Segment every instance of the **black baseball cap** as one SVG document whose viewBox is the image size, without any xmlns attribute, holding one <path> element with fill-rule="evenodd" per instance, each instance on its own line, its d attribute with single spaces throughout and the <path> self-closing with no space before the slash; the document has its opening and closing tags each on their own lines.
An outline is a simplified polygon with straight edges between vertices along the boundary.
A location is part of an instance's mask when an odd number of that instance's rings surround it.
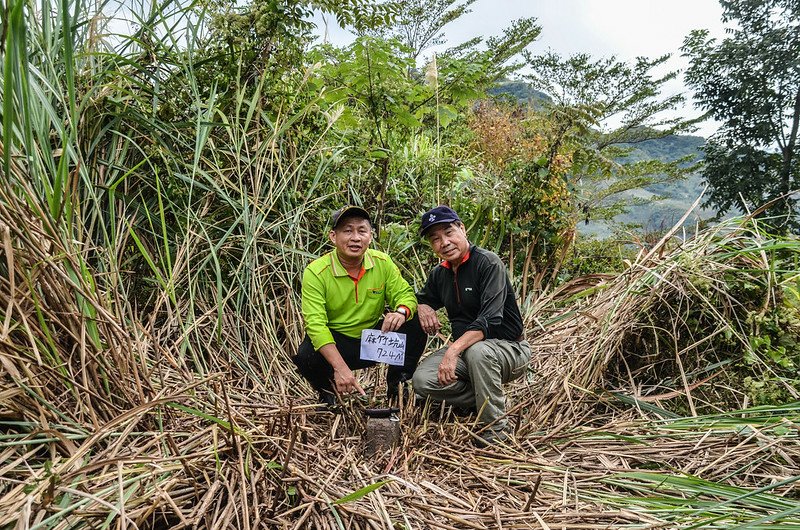
<svg viewBox="0 0 800 530">
<path fill-rule="evenodd" d="M 430 228 L 435 225 L 445 223 L 462 222 L 460 218 L 456 212 L 448 206 L 440 205 L 429 210 L 423 214 L 421 218 L 420 235 L 422 238 Z"/>
<path fill-rule="evenodd" d="M 370 215 L 364 208 L 358 206 L 348 205 L 333 212 L 331 219 L 332 229 L 335 229 L 342 219 L 348 217 L 357 217 L 366 219 L 371 225 L 372 223 Z"/>
</svg>

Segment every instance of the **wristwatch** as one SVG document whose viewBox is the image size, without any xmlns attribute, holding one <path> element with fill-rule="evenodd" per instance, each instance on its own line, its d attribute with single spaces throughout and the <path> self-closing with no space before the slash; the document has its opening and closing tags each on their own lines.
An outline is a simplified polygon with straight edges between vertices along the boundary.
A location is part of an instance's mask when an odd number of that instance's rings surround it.
<svg viewBox="0 0 800 530">
<path fill-rule="evenodd" d="M 395 311 L 403 315 L 406 320 L 407 320 L 409 316 L 409 312 L 407 308 L 403 306 L 399 306 Z"/>
</svg>

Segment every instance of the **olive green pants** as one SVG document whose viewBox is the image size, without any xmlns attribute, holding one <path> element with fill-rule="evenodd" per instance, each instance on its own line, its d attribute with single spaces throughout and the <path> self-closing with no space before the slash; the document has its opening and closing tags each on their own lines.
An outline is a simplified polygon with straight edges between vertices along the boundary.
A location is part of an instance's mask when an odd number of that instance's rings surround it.
<svg viewBox="0 0 800 530">
<path fill-rule="evenodd" d="M 413 377 L 413 387 L 416 394 L 422 398 L 429 398 L 434 401 L 442 401 L 457 407 L 474 408 L 481 413 L 477 421 L 483 424 L 493 423 L 493 429 L 498 430 L 505 429 L 507 425 L 505 414 L 505 398 L 502 385 L 518 378 L 525 373 L 531 356 L 530 346 L 526 340 L 520 342 L 497 339 L 487 339 L 479 342 L 466 349 L 457 361 L 456 370 L 457 381 L 447 386 L 442 386 L 438 380 L 438 369 L 447 348 L 440 349 L 423 360 L 419 365 Z"/>
</svg>

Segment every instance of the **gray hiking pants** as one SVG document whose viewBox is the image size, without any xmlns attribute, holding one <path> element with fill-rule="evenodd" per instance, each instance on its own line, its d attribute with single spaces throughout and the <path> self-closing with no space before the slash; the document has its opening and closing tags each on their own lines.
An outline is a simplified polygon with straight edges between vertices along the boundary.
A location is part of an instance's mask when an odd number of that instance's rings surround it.
<svg viewBox="0 0 800 530">
<path fill-rule="evenodd" d="M 474 408 L 481 413 L 477 421 L 483 424 L 494 423 L 493 429 L 498 430 L 506 428 L 507 422 L 505 416 L 505 398 L 502 385 L 518 378 L 525 373 L 531 356 L 530 346 L 526 340 L 520 342 L 497 339 L 486 339 L 478 342 L 465 350 L 457 361 L 456 370 L 457 381 L 444 387 L 438 382 L 438 369 L 447 348 L 440 349 L 423 360 L 419 365 L 413 377 L 413 389 L 418 396 L 436 401 L 442 401 L 457 407 Z"/>
</svg>

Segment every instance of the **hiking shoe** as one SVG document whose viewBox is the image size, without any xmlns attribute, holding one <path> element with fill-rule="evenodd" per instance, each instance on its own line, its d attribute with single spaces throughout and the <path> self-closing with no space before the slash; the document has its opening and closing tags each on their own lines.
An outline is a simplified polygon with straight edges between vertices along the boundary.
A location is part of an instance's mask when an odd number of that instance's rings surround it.
<svg viewBox="0 0 800 530">
<path fill-rule="evenodd" d="M 473 437 L 471 441 L 477 447 L 484 448 L 499 444 L 503 444 L 512 437 L 507 429 L 494 430 L 490 429 L 477 434 L 472 434 Z"/>
<path fill-rule="evenodd" d="M 318 390 L 318 410 L 323 411 L 328 411 L 335 412 L 338 408 L 336 397 L 332 392 L 325 390 Z"/>
<path fill-rule="evenodd" d="M 398 390 L 400 388 L 402 388 L 403 403 L 407 403 L 411 396 L 411 392 L 408 385 L 404 383 L 398 383 L 398 385 L 388 387 L 387 390 L 386 396 L 389 403 L 399 404 L 399 400 L 400 394 Z"/>
<path fill-rule="evenodd" d="M 473 406 L 469 407 L 459 406 L 452 406 L 451 409 L 454 415 L 458 417 L 469 417 L 477 415 L 477 408 Z"/>
</svg>

